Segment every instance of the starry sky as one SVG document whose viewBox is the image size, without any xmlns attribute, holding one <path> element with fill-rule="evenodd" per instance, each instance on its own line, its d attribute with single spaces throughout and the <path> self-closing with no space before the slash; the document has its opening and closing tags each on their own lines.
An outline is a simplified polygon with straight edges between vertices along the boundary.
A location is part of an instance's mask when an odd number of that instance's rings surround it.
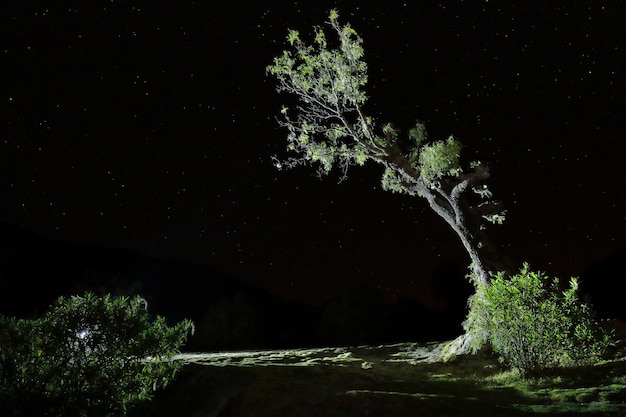
<svg viewBox="0 0 626 417">
<path fill-rule="evenodd" d="M 464 159 L 485 161 L 490 166 L 492 191 L 507 207 L 507 223 L 488 232 L 504 255 L 559 276 L 580 275 L 594 262 L 607 258 L 626 243 L 625 182 L 623 172 L 626 98 L 624 3 L 615 1 L 453 1 L 427 2 L 270 1 L 142 1 L 95 0 L 88 2 L 56 2 L 53 6 L 31 1 L 9 2 L 0 6 L 0 219 L 55 239 L 102 244 L 206 264 L 290 299 L 317 303 L 358 281 L 374 285 L 390 300 L 404 295 L 436 307 L 439 301 L 435 289 L 459 284 L 434 282 L 433 275 L 450 262 L 464 271 L 468 260 L 455 234 L 418 199 L 382 192 L 379 167 L 354 168 L 343 183 L 334 174 L 320 181 L 309 168 L 278 172 L 270 157 L 285 155 L 286 133 L 278 127 L 275 119 L 287 97 L 278 95 L 264 69 L 285 47 L 287 29 L 298 29 L 304 37 L 336 7 L 342 22 L 349 22 L 363 37 L 369 76 L 367 111 L 380 123 L 391 122 L 406 130 L 417 118 L 425 122 L 433 139 L 453 134 L 464 144 Z"/>
</svg>

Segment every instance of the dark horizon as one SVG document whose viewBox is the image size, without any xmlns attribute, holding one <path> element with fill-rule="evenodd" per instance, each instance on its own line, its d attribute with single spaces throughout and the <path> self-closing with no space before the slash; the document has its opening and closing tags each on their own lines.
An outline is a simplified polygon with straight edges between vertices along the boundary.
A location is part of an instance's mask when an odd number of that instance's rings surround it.
<svg viewBox="0 0 626 417">
<path fill-rule="evenodd" d="M 401 297 L 389 303 L 375 287 L 364 282 L 350 288 L 347 292 L 337 293 L 317 306 L 283 298 L 262 288 L 249 285 L 210 267 L 170 258 L 153 257 L 136 251 L 90 244 L 54 241 L 26 230 L 0 222 L 0 246 L 4 255 L 0 257 L 0 279 L 13 282 L 12 289 L 0 293 L 0 314 L 25 319 L 41 317 L 59 297 L 80 296 L 89 291 L 99 296 L 140 296 L 147 301 L 149 314 L 153 317 L 164 316 L 170 325 L 187 318 L 195 321 L 196 331 L 187 346 L 194 350 L 211 350 L 318 346 L 330 344 L 353 344 L 419 341 L 454 337 L 460 330 L 460 324 L 464 316 L 464 303 L 469 294 L 469 286 L 445 293 L 446 299 L 437 309 L 431 309 L 410 298 Z M 461 278 L 453 265 L 447 265 L 440 272 L 444 279 Z"/>
</svg>

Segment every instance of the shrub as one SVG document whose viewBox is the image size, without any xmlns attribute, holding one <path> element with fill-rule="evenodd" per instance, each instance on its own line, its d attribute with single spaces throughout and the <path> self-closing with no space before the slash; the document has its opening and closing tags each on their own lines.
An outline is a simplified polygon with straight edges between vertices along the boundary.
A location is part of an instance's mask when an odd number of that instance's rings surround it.
<svg viewBox="0 0 626 417">
<path fill-rule="evenodd" d="M 170 360 L 185 341 L 193 324 L 187 319 L 169 328 L 161 316 L 150 324 L 146 302 L 141 297 L 112 299 L 108 296 L 100 298 L 88 293 L 81 297 L 60 298 L 43 317 L 33 320 L 19 320 L 0 316 L 0 414 L 18 416 L 38 415 L 43 416 L 111 416 L 124 415 L 129 405 L 144 399 L 149 399 L 154 390 L 165 385 L 175 376 L 180 364 Z"/>
<path fill-rule="evenodd" d="M 569 288 L 560 291 L 558 279 L 551 279 L 542 273 L 530 271 L 528 264 L 524 264 L 519 273 L 507 278 L 502 272 L 494 277 L 489 286 L 480 287 L 470 302 L 470 312 L 464 325 L 466 330 L 473 335 L 473 349 L 477 349 L 485 343 L 489 343 L 495 352 L 499 354 L 502 361 L 518 369 L 524 374 L 535 373 L 544 368 L 583 365 L 597 362 L 605 352 L 609 344 L 609 338 L 600 328 L 589 305 L 580 298 L 577 279 L 571 278 Z"/>
</svg>

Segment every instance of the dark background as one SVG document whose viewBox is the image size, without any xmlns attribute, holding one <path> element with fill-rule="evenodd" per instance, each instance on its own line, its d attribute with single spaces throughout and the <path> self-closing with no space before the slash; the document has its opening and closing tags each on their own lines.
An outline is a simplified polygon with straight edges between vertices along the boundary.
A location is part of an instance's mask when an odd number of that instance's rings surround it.
<svg viewBox="0 0 626 417">
<path fill-rule="evenodd" d="M 505 256 L 560 277 L 583 276 L 583 286 L 603 316 L 623 317 L 626 184 L 623 173 L 626 102 L 624 4 L 616 1 L 484 2 L 314 2 L 104 1 L 43 3 L 17 0 L 0 5 L 0 190 L 2 313 L 24 315 L 41 310 L 59 295 L 86 289 L 144 294 L 152 300 L 151 308 L 172 317 L 224 317 L 212 329 L 248 322 L 235 333 L 260 335 L 249 340 L 206 341 L 212 348 L 251 345 L 265 334 L 263 344 L 314 342 L 319 334 L 338 343 L 353 328 L 352 340 L 446 337 L 459 331 L 469 287 L 463 277 L 469 261 L 454 233 L 418 199 L 382 192 L 379 167 L 353 168 L 347 181 L 338 184 L 335 174 L 320 181 L 309 168 L 280 172 L 272 165 L 271 156 L 284 155 L 285 135 L 274 120 L 286 97 L 277 95 L 264 67 L 284 48 L 287 28 L 298 29 L 306 38 L 313 25 L 323 24 L 332 6 L 363 36 L 370 77 L 368 111 L 381 124 L 389 121 L 406 130 L 419 117 L 435 140 L 453 134 L 464 144 L 464 159 L 485 161 L 492 169 L 491 190 L 507 207 L 507 222 L 488 231 Z"/>
</svg>

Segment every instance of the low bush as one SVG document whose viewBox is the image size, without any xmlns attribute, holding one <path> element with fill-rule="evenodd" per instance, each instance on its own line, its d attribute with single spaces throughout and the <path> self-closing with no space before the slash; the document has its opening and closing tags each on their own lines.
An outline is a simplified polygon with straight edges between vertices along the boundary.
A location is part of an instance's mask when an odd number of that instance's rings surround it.
<svg viewBox="0 0 626 417">
<path fill-rule="evenodd" d="M 610 343 L 610 337 L 602 331 L 589 304 L 580 298 L 577 279 L 572 278 L 567 289 L 561 291 L 558 279 L 552 279 L 540 272 L 530 271 L 528 264 L 524 264 L 519 273 L 508 277 L 503 272 L 492 279 L 489 286 L 480 287 L 470 302 L 470 312 L 463 326 L 472 336 L 473 349 L 477 349 L 488 342 L 502 361 L 518 369 L 525 375 L 537 373 L 546 368 L 582 365 L 594 363 L 601 359 Z"/>
<path fill-rule="evenodd" d="M 96 297 L 88 293 L 81 297 L 60 298 L 42 318 L 31 320 L 20 320 L 0 316 L 0 416 L 115 416 L 124 415 L 128 407 L 138 401 L 150 398 L 154 390 L 165 385 L 175 376 L 180 364 L 170 360 L 184 342 L 194 325 L 187 319 L 169 328 L 163 317 L 150 322 L 145 301 L 141 297 L 125 298 Z"/>
</svg>

